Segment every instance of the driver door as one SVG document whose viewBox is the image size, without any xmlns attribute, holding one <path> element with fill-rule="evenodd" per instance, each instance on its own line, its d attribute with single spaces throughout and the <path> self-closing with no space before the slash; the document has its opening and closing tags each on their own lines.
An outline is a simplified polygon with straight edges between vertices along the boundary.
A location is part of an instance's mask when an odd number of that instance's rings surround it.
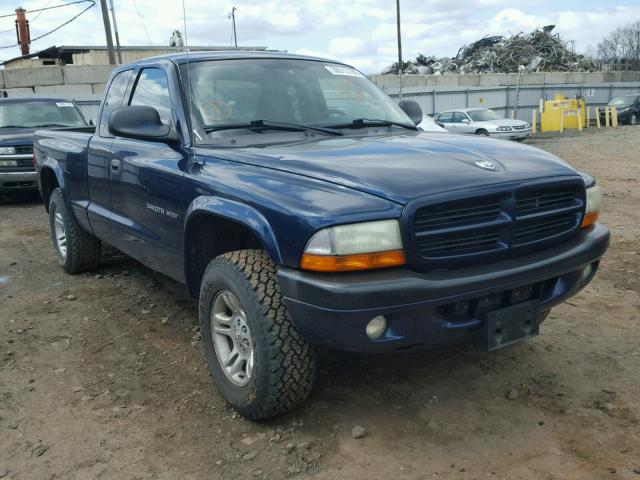
<svg viewBox="0 0 640 480">
<path fill-rule="evenodd" d="M 117 248 L 148 266 L 179 280 L 183 277 L 183 223 L 186 206 L 183 202 L 183 172 L 180 167 L 188 160 L 186 151 L 166 143 L 116 137 L 112 142 L 109 169 L 112 212 L 112 237 Z M 145 67 L 135 73 L 135 83 L 127 105 L 144 105 L 154 107 L 159 113 L 163 123 L 175 125 L 173 98 L 165 70 L 157 67 Z"/>
</svg>

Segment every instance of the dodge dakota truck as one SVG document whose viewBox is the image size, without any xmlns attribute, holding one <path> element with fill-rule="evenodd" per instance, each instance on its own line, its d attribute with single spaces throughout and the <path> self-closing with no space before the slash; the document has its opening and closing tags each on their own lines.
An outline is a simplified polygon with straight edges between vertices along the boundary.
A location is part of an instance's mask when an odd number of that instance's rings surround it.
<svg viewBox="0 0 640 480">
<path fill-rule="evenodd" d="M 38 180 L 33 163 L 33 134 L 36 129 L 46 127 L 78 127 L 87 125 L 82 114 L 74 103 L 60 98 L 28 97 L 22 98 L 0 98 L 0 196 L 10 194 L 18 191 L 29 190 L 38 191 Z"/>
<path fill-rule="evenodd" d="M 423 119 L 419 104 L 408 99 L 397 105 L 358 70 L 336 61 L 281 53 L 237 51 L 164 55 L 117 67 L 108 84 L 95 129 L 36 131 L 34 154 L 55 252 L 62 268 L 72 274 L 98 267 L 103 242 L 120 250 L 145 265 L 185 284 L 189 293 L 198 300 L 202 345 L 210 373 L 221 394 L 236 410 L 251 420 L 284 413 L 308 397 L 314 381 L 319 346 L 358 352 L 400 352 L 470 341 L 490 352 L 536 335 L 549 310 L 589 284 L 609 243 L 609 231 L 598 219 L 601 195 L 594 179 L 548 153 L 528 146 L 500 140 L 419 131 L 415 124 Z"/>
</svg>

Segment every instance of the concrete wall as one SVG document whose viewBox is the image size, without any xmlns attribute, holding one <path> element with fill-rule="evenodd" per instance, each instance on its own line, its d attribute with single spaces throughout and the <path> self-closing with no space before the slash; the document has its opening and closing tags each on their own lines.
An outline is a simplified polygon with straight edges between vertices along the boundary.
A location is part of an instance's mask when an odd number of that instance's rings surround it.
<svg viewBox="0 0 640 480">
<path fill-rule="evenodd" d="M 6 92 L 9 97 L 24 96 L 56 96 L 76 101 L 87 118 L 95 120 L 98 107 L 113 67 L 109 65 L 69 65 L 65 66 L 44 66 L 21 68 L 13 68 L 0 70 L 0 90 Z"/>
<path fill-rule="evenodd" d="M 517 74 L 471 74 L 417 75 L 413 74 L 403 75 L 403 87 L 417 87 L 421 86 L 434 87 L 440 87 L 515 86 L 517 82 Z M 573 84 L 594 84 L 628 82 L 640 82 L 640 72 L 596 72 L 592 73 L 574 72 L 543 72 L 539 73 L 522 73 L 520 85 L 550 85 Z M 374 75 L 370 78 L 379 86 L 384 89 L 398 89 L 398 77 L 394 75 Z"/>
<path fill-rule="evenodd" d="M 100 99 L 113 67 L 108 65 L 82 66 L 67 65 L 69 66 L 48 66 L 21 68 L 15 68 L 0 70 L 0 89 L 6 91 L 9 96 L 28 95 L 48 95 L 52 94 L 64 96 L 71 99 Z"/>
</svg>

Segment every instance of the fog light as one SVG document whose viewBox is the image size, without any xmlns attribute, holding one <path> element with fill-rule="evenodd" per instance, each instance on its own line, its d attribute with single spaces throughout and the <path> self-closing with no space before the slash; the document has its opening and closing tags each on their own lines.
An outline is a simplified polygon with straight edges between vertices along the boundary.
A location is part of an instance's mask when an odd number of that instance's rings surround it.
<svg viewBox="0 0 640 480">
<path fill-rule="evenodd" d="M 386 329 L 386 318 L 381 315 L 375 317 L 371 320 L 369 322 L 366 327 L 366 333 L 369 338 L 373 340 L 377 339 L 383 334 Z"/>
<path fill-rule="evenodd" d="M 586 267 L 585 267 L 582 273 L 580 281 L 582 286 L 586 285 L 589 281 L 591 277 L 593 270 L 592 264 L 590 264 Z"/>
</svg>

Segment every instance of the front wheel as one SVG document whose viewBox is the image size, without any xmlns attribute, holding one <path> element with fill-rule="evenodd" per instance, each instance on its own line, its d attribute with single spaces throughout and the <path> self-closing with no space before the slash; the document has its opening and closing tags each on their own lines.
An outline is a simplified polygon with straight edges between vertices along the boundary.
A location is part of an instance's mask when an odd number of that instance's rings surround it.
<svg viewBox="0 0 640 480">
<path fill-rule="evenodd" d="M 488 137 L 489 136 L 489 132 L 487 130 L 483 129 L 479 129 L 474 133 L 477 135 L 484 136 Z"/>
<path fill-rule="evenodd" d="M 230 405 L 248 419 L 255 420 L 274 416 L 290 410 L 307 398 L 313 386 L 316 370 L 316 350 L 302 339 L 289 318 L 276 278 L 276 268 L 263 250 L 242 250 L 221 255 L 210 262 L 204 274 L 200 292 L 199 309 L 202 343 L 210 374 L 221 393 Z"/>
<path fill-rule="evenodd" d="M 632 125 L 634 126 L 638 124 L 638 118 L 637 114 L 632 114 L 629 121 L 630 125 Z"/>
</svg>

